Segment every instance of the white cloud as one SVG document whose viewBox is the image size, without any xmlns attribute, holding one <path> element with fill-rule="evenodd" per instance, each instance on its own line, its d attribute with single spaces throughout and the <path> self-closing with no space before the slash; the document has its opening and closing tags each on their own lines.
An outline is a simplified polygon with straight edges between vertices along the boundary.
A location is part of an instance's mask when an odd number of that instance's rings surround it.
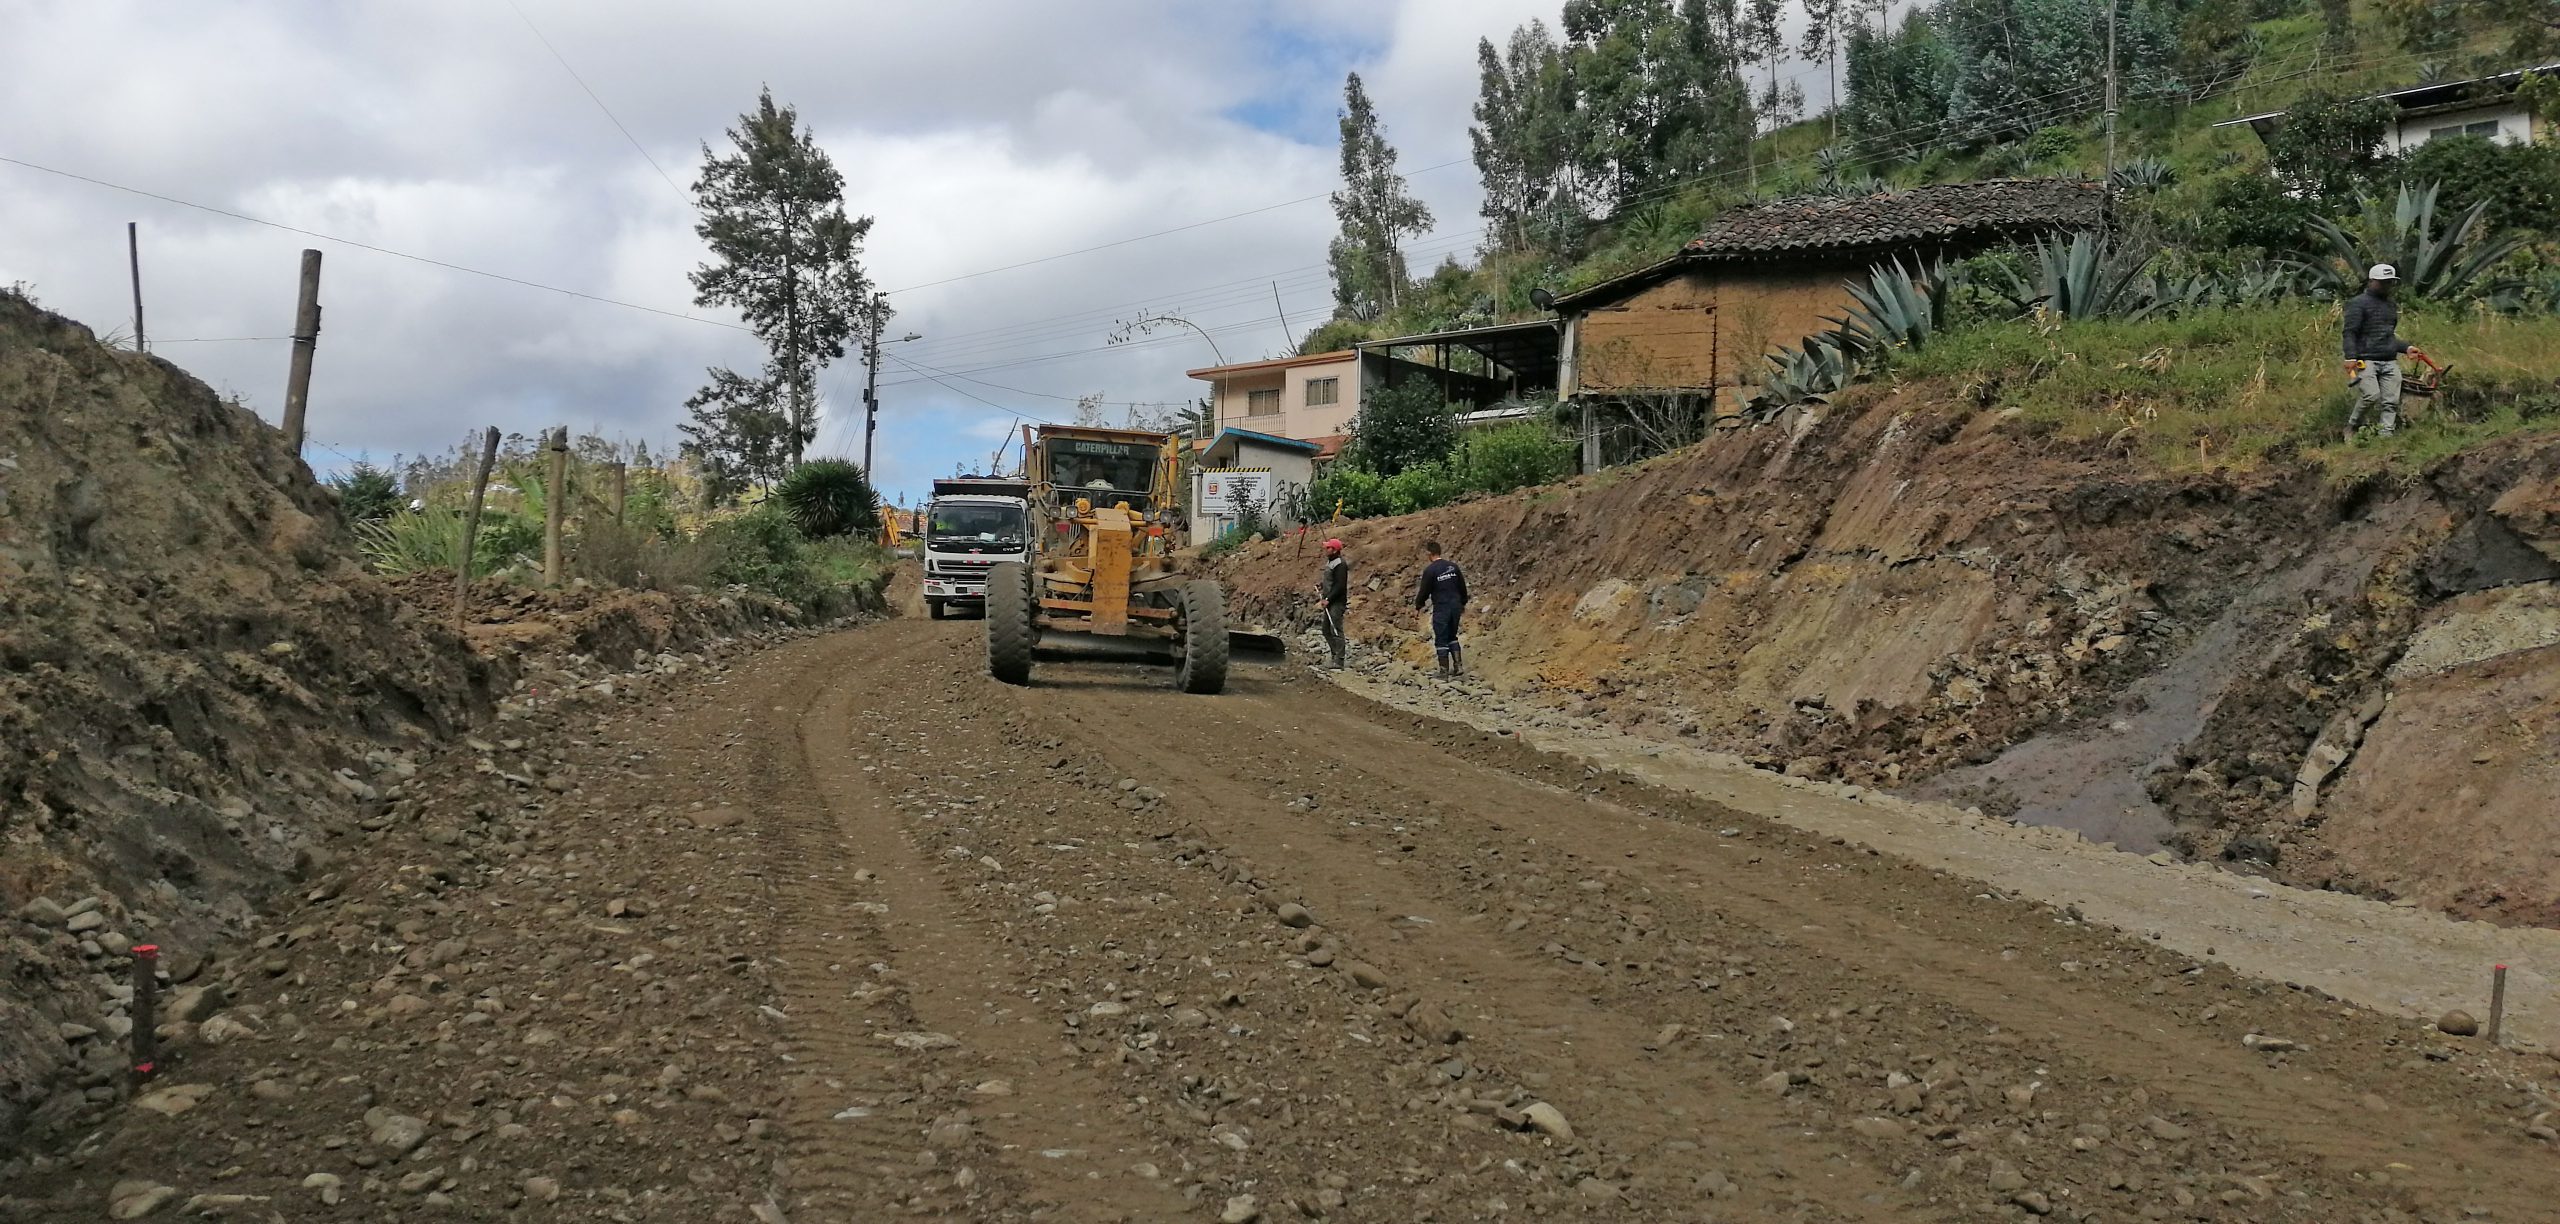
<svg viewBox="0 0 2560 1224">
<path fill-rule="evenodd" d="M 1276 352 L 1330 309 L 1321 259 L 1334 222 L 1321 199 L 992 275 L 947 279 L 1327 192 L 1334 185 L 1331 122 L 1344 69 L 1364 72 L 1409 171 L 1464 156 L 1476 38 L 1554 11 L 1554 0 L 968 2 L 888 6 L 790 0 L 713 7 L 672 0 L 516 0 L 678 185 L 765 83 L 802 112 L 845 172 L 851 205 L 876 217 L 868 266 L 899 298 L 900 358 L 969 376 L 926 380 L 895 361 L 882 370 L 882 477 L 891 488 L 984 461 L 1015 420 L 1000 410 L 1061 417 L 1087 392 L 1122 402 L 1184 401 L 1199 392 L 1183 369 Z M 640 157 L 505 3 L 347 6 L 319 0 L 212 0 L 176 7 L 137 0 L 4 0 L 12 9 L 0 51 L 0 154 L 339 236 L 677 313 L 697 313 L 684 275 L 702 258 L 688 202 Z M 150 332 L 160 340 L 279 336 L 289 329 L 298 250 L 323 248 L 326 315 L 313 391 L 312 436 L 378 457 L 451 445 L 481 423 L 526 432 L 557 421 L 669 444 L 704 365 L 756 360 L 739 332 L 456 273 L 0 164 L 0 282 L 31 281 L 43 302 L 106 331 L 127 326 L 122 222 L 142 221 Z M 168 344 L 157 351 L 274 416 L 287 358 L 282 343 Z M 1418 262 L 1473 247 L 1474 175 L 1466 165 L 1414 175 L 1448 237 L 1418 251 Z M 827 373 L 821 450 L 858 453 L 861 370 L 849 360 Z M 1112 324 L 1142 309 L 1179 309 L 1215 339 L 1176 329 L 1108 347 Z"/>
</svg>

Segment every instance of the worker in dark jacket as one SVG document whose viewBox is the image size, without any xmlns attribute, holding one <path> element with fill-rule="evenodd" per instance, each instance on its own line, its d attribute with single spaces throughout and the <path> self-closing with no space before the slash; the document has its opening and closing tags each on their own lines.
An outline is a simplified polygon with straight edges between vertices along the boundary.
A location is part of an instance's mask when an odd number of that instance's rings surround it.
<svg viewBox="0 0 2560 1224">
<path fill-rule="evenodd" d="M 1429 540 L 1423 544 L 1428 560 L 1420 576 L 1415 599 L 1415 608 L 1430 607 L 1435 653 L 1440 673 L 1454 676 L 1463 670 L 1463 660 L 1459 640 L 1459 620 L 1469 597 L 1463 573 L 1455 563 L 1443 557 L 1437 540 Z"/>
<path fill-rule="evenodd" d="M 1322 628 L 1330 651 L 1332 667 L 1338 671 L 1346 665 L 1347 653 L 1346 621 L 1349 581 L 1349 565 L 1344 556 L 1344 544 L 1339 538 L 1329 538 L 1322 544 L 1326 559 L 1321 580 L 1321 602 Z"/>
<path fill-rule="evenodd" d="M 2369 271 L 2366 289 L 2345 305 L 2342 324 L 2342 349 L 2347 375 L 2358 396 L 2347 423 L 2346 440 L 2352 442 L 2367 413 L 2376 413 L 2379 435 L 2388 438 L 2396 433 L 2402 388 L 2401 355 L 2416 350 L 2395 334 L 2399 311 L 2393 299 L 2399 277 L 2391 264 L 2375 264 Z"/>
</svg>

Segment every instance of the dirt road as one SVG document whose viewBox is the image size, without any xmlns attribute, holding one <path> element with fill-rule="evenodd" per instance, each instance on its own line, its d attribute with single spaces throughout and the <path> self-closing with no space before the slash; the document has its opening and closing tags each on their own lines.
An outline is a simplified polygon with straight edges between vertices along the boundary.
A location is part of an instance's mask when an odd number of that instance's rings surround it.
<svg viewBox="0 0 2560 1224">
<path fill-rule="evenodd" d="M 1769 1221 L 2538 1221 L 2560 1197 L 2538 1056 L 2498 1053 L 2300 990 L 2253 981 L 1956 877 L 1539 754 L 1507 738 L 1376 706 L 1304 675 L 1251 673 L 1219 698 L 1186 698 L 1138 668 L 1045 668 L 1025 690 L 983 676 L 978 624 L 907 619 L 782 645 L 538 741 L 426 771 L 417 835 L 387 823 L 360 869 L 276 918 L 281 937 L 231 979 L 229 1040 L 180 1043 L 165 1081 L 192 1085 L 168 1116 L 137 1108 L 0 1197 L 41 1219 L 86 1219 L 144 1198 L 323 1220 L 342 1194 L 365 1218 L 812 1221 L 1480 1220 Z"/>
<path fill-rule="evenodd" d="M 1560 1211 L 1631 1220 L 2352 1219 L 2541 1219 L 2560 1184 L 2544 1144 L 2524 1133 L 2537 1102 L 2499 1082 L 2530 1070 L 2305 993 L 2245 980 L 1967 883 L 1543 758 L 1494 736 L 1381 710 L 1323 685 L 1269 674 L 1215 699 L 1180 698 L 1137 668 L 1047 668 L 1029 690 L 998 687 L 979 674 L 976 625 L 904 622 L 789 649 L 758 664 L 736 710 L 776 715 L 750 742 L 771 782 L 747 803 L 806 873 L 784 886 L 785 926 L 818 940 L 791 992 L 804 1081 L 790 1125 L 798 1155 L 786 1207 L 836 1219 L 885 1193 L 962 1217 L 1486 1219 Z M 853 1095 L 884 1103 L 847 1118 Z"/>
</svg>

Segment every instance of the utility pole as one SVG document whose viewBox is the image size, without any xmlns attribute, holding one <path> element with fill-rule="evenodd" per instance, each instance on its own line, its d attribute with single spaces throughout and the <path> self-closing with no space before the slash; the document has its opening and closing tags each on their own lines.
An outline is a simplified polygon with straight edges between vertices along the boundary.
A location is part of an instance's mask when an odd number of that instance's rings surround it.
<svg viewBox="0 0 2560 1224">
<path fill-rule="evenodd" d="M 2112 232 L 2117 156 L 2117 135 L 2119 100 L 2117 37 L 2117 9 L 2121 0 L 2106 0 L 2105 141 L 2105 173 L 2100 234 L 2107 235 Z"/>
<path fill-rule="evenodd" d="M 287 393 L 284 407 L 283 428 L 292 451 L 299 458 L 303 447 L 309 385 L 314 352 L 321 321 L 321 308 L 318 300 L 322 255 L 318 249 L 305 249 L 301 256 L 299 292 Z"/>
<path fill-rule="evenodd" d="M 866 481 L 872 477 L 874 445 L 877 425 L 877 378 L 885 320 L 876 304 L 866 311 L 868 318 L 864 341 L 866 376 L 863 398 L 865 424 L 862 469 Z"/>
<path fill-rule="evenodd" d="M 134 333 L 134 345 L 137 352 L 147 352 L 144 324 L 143 298 L 139 269 L 138 240 L 138 222 L 128 222 L 128 242 L 133 301 Z"/>
</svg>

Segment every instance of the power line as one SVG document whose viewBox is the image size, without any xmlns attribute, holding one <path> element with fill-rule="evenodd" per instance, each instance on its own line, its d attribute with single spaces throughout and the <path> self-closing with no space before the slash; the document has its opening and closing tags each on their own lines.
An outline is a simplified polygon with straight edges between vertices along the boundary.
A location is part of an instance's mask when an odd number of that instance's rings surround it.
<svg viewBox="0 0 2560 1224">
<path fill-rule="evenodd" d="M 607 118 L 668 186 L 690 203 L 691 199 L 655 161 L 653 157 L 535 24 L 515 0 L 508 0 L 510 7 L 528 29 Z"/>
<path fill-rule="evenodd" d="M 329 243 L 510 284 L 598 303 L 752 334 L 752 329 L 741 325 L 589 293 L 315 231 L 11 157 L 0 154 L 0 162 L 11 165 Z"/>
<path fill-rule="evenodd" d="M 190 343 L 221 343 L 267 341 L 284 341 L 296 339 L 292 336 L 267 336 L 260 337 L 167 338 L 155 338 L 151 340 L 152 345 Z"/>
</svg>

